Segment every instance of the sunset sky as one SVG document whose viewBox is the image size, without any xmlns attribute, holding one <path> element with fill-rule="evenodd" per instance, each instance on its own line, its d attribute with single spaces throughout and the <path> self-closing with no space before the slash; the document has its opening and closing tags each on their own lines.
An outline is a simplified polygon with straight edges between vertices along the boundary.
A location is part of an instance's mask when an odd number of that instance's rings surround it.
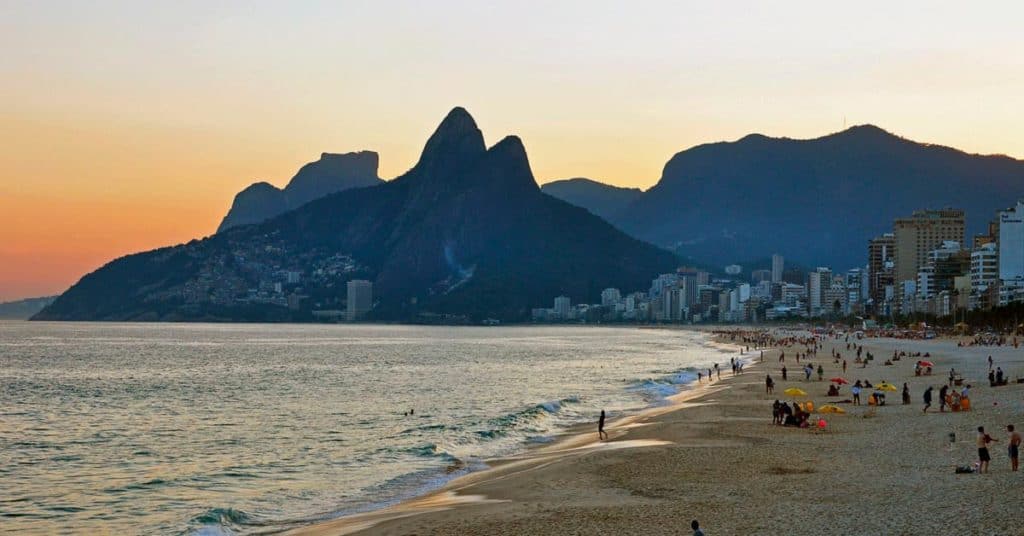
<svg viewBox="0 0 1024 536">
<path fill-rule="evenodd" d="M 116 256 L 211 234 L 237 191 L 257 179 L 283 186 L 300 165 L 324 153 L 371 149 L 381 153 L 382 177 L 391 178 L 410 168 L 434 126 L 452 106 L 463 105 L 476 117 L 490 144 L 513 132 L 524 138 L 538 183 L 581 175 L 617 185 L 651 187 L 671 154 L 703 142 L 735 139 L 751 132 L 805 139 L 841 130 L 845 124 L 873 123 L 905 137 L 980 152 L 1024 156 L 1024 4 L 945 2 L 740 2 L 326 2 L 72 2 L 4 0 L 0 10 L 0 301 L 56 293 Z"/>
</svg>

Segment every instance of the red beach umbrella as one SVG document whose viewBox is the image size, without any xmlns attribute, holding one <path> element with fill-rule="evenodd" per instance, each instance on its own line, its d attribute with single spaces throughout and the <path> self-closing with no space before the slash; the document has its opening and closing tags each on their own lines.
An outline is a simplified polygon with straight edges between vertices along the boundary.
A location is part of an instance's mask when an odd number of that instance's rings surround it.
<svg viewBox="0 0 1024 536">
<path fill-rule="evenodd" d="M 934 367 L 934 364 L 930 361 L 919 361 L 919 363 L 921 366 L 928 367 Z"/>
<path fill-rule="evenodd" d="M 830 381 L 834 383 L 841 384 L 848 384 L 849 382 L 843 378 L 839 377 L 835 377 L 837 378 L 831 378 Z"/>
</svg>

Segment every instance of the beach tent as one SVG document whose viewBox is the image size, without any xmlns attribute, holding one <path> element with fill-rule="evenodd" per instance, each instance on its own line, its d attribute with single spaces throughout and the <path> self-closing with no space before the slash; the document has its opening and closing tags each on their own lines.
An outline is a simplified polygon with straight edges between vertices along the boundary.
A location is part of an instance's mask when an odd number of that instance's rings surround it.
<svg viewBox="0 0 1024 536">
<path fill-rule="evenodd" d="M 839 377 L 835 377 L 837 378 L 831 378 L 830 381 L 831 382 L 839 384 L 848 384 L 849 382 L 843 378 Z"/>
<path fill-rule="evenodd" d="M 788 396 L 798 397 L 799 396 L 807 396 L 807 393 L 801 389 L 794 387 L 792 387 L 785 390 L 784 393 Z"/>
<path fill-rule="evenodd" d="M 874 387 L 877 389 L 884 391 L 888 391 L 892 392 L 899 391 L 897 387 L 890 383 L 884 382 Z"/>
<path fill-rule="evenodd" d="M 845 414 L 846 410 L 838 406 L 829 404 L 830 405 L 824 405 L 817 409 L 819 413 L 828 414 Z"/>
</svg>

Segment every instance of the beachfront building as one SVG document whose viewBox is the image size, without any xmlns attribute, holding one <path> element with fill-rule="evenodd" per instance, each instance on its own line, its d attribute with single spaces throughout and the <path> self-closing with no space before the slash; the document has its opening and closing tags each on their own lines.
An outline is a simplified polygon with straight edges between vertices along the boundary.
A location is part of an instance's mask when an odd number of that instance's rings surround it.
<svg viewBox="0 0 1024 536">
<path fill-rule="evenodd" d="M 601 305 L 607 307 L 614 307 L 621 302 L 621 294 L 618 288 L 605 288 L 601 294 Z"/>
<path fill-rule="evenodd" d="M 365 280 L 352 280 L 347 282 L 347 320 L 354 321 L 361 319 L 372 309 L 373 301 L 373 286 L 372 282 Z"/>
<path fill-rule="evenodd" d="M 678 281 L 678 274 L 662 274 L 655 278 L 652 282 L 649 294 L 652 299 L 659 297 L 662 293 L 664 289 L 674 287 Z"/>
<path fill-rule="evenodd" d="M 969 309 L 989 309 L 997 301 L 991 299 L 992 291 L 998 288 L 999 272 L 999 264 L 998 245 L 994 242 L 985 242 L 975 248 L 971 253 L 970 280 L 970 296 Z"/>
<path fill-rule="evenodd" d="M 928 263 L 920 269 L 916 283 L 917 310 L 943 316 L 954 308 L 959 307 L 962 299 L 965 308 L 970 292 L 969 280 L 971 260 L 970 252 L 961 249 L 960 243 L 953 241 L 944 241 L 941 246 L 930 253 Z M 957 280 L 961 281 L 961 288 L 957 288 Z"/>
<path fill-rule="evenodd" d="M 784 269 L 784 256 L 777 254 L 773 254 L 771 258 L 771 283 L 780 283 L 782 280 Z"/>
<path fill-rule="evenodd" d="M 872 312 L 879 315 L 890 315 L 891 301 L 894 295 L 895 273 L 895 235 L 891 232 L 869 240 L 868 251 L 868 299 L 872 306 Z"/>
<path fill-rule="evenodd" d="M 963 243 L 965 239 L 965 211 L 948 208 L 939 210 L 915 210 L 910 217 L 896 219 L 894 223 L 895 260 L 895 276 L 897 282 L 915 281 L 920 270 L 928 262 L 930 253 L 941 246 L 944 241 Z"/>
<path fill-rule="evenodd" d="M 832 277 L 832 273 L 830 269 L 825 267 L 819 267 L 814 271 L 808 273 L 807 288 L 807 294 L 808 314 L 811 318 L 821 316 L 825 311 L 822 307 L 831 307 L 831 304 L 826 306 L 826 290 L 831 287 Z"/>
<path fill-rule="evenodd" d="M 555 318 L 561 320 L 566 320 L 570 318 L 571 312 L 571 301 L 569 297 L 563 295 L 555 298 L 553 305 L 553 313 Z"/>
<path fill-rule="evenodd" d="M 1000 304 L 1005 304 L 1019 300 L 1024 288 L 1024 201 L 1018 201 L 1015 207 L 999 212 L 998 247 L 998 265 L 1000 284 Z"/>
</svg>

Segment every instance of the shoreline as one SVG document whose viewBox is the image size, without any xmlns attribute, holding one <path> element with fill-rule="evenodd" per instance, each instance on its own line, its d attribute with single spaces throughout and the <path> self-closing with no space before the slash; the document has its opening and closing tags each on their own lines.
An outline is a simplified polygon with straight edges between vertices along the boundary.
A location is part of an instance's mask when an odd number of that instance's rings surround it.
<svg viewBox="0 0 1024 536">
<path fill-rule="evenodd" d="M 607 451 L 666 445 L 670 442 L 655 440 L 632 440 L 618 439 L 628 434 L 629 430 L 644 426 L 646 420 L 684 409 L 695 399 L 728 388 L 722 383 L 728 380 L 728 376 L 712 381 L 707 378 L 680 384 L 680 392 L 663 398 L 667 403 L 650 406 L 610 421 L 606 429 L 610 438 L 604 441 L 596 439 L 595 423 L 582 423 L 570 426 L 558 433 L 553 443 L 527 446 L 515 454 L 482 460 L 486 468 L 459 476 L 446 482 L 439 487 L 383 507 L 324 520 L 285 530 L 282 534 L 294 536 L 348 535 L 370 530 L 381 524 L 467 505 L 500 503 L 505 501 L 488 498 L 483 495 L 459 494 L 469 487 L 495 481 L 537 469 L 570 457 L 580 456 L 597 451 Z M 669 329 L 683 329 L 703 333 L 707 338 L 703 343 L 722 352 L 740 352 L 745 348 L 711 332 L 721 326 L 710 326 L 705 329 L 682 326 L 668 326 Z M 742 355 L 746 362 L 745 367 L 755 366 L 755 359 L 748 353 Z M 766 348 L 766 355 L 773 348 Z"/>
<path fill-rule="evenodd" d="M 778 376 L 777 350 L 767 351 L 763 365 L 752 352 L 745 373 L 688 391 L 679 403 L 615 421 L 609 447 L 572 450 L 568 446 L 548 457 L 531 453 L 459 479 L 430 495 L 358 518 L 341 518 L 295 529 L 288 534 L 326 535 L 347 534 L 554 534 L 604 532 L 620 534 L 679 534 L 695 517 L 712 534 L 916 534 L 928 532 L 960 532 L 990 534 L 1021 534 L 1016 496 L 1005 491 L 1019 488 L 1023 473 L 1010 473 L 1006 456 L 1004 427 L 1022 416 L 1024 385 L 988 387 L 986 355 L 992 354 L 1011 380 L 1024 373 L 1024 351 L 1008 347 L 956 347 L 957 339 L 930 340 L 866 339 L 859 341 L 877 358 L 864 368 L 854 362 L 843 341 L 826 341 L 813 363 L 825 366 L 827 379 L 842 372 L 829 356 L 834 348 L 850 361 L 846 378 L 909 384 L 912 404 L 903 406 L 896 392 L 883 407 L 842 405 L 847 415 L 825 415 L 829 425 L 821 432 L 771 425 L 770 402 L 789 386 L 805 389 L 817 406 L 830 401 L 822 391 L 829 382 L 807 381 L 795 369 L 786 382 Z M 955 367 L 971 384 L 972 412 L 921 413 L 923 387 L 944 385 L 949 367 Z M 952 468 L 975 461 L 974 428 L 982 424 L 996 439 L 991 474 L 956 475 Z M 935 376 L 914 376 L 912 368 L 916 358 L 906 357 L 890 366 L 881 365 L 895 350 L 929 352 L 936 366 Z M 764 394 L 764 372 L 776 379 L 776 396 Z M 787 368 L 796 369 L 795 348 L 784 348 Z"/>
</svg>

